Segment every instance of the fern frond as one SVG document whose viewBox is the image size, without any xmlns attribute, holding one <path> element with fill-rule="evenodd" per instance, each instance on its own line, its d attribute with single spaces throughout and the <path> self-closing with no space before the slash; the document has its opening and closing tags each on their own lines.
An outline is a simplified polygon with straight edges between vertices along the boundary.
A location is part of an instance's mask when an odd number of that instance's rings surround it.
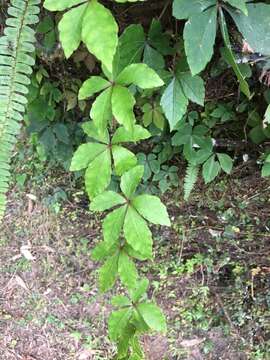
<svg viewBox="0 0 270 360">
<path fill-rule="evenodd" d="M 9 17 L 6 21 L 6 25 L 4 30 L 4 34 L 0 39 L 0 221 L 4 214 L 6 202 L 6 193 L 8 189 L 8 183 L 10 176 L 10 160 L 15 142 L 20 129 L 20 123 L 23 119 L 23 115 L 27 101 L 28 86 L 30 83 L 29 75 L 30 77 L 34 63 L 34 59 L 30 54 L 35 50 L 34 46 L 35 40 L 35 31 L 30 27 L 39 21 L 38 15 L 40 10 L 39 5 L 41 0 L 12 0 L 8 10 Z"/>
<path fill-rule="evenodd" d="M 184 200 L 187 201 L 190 195 L 191 191 L 192 191 L 197 180 L 198 179 L 199 167 L 198 165 L 195 166 L 190 163 L 189 162 L 186 171 L 186 173 L 184 181 Z"/>
</svg>

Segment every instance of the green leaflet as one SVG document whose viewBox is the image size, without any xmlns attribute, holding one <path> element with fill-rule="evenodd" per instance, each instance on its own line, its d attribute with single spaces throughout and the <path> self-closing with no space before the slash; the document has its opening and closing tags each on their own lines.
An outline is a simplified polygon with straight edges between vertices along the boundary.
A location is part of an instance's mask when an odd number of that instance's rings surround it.
<svg viewBox="0 0 270 360">
<path fill-rule="evenodd" d="M 102 131 L 96 127 L 93 121 L 88 121 L 82 125 L 82 127 L 84 131 L 89 137 L 94 139 L 104 144 L 109 144 L 109 134 L 107 130 Z"/>
<path fill-rule="evenodd" d="M 174 0 L 173 3 L 173 16 L 178 19 L 187 19 L 194 15 L 202 12 L 208 8 L 210 6 L 211 6 L 215 5 L 216 1 L 217 0 L 192 0 L 194 1 L 186 0 Z"/>
<path fill-rule="evenodd" d="M 131 305 L 131 303 L 128 297 L 126 296 L 121 295 L 117 295 L 113 297 L 111 301 L 112 305 L 115 306 L 119 307 L 123 307 Z"/>
<path fill-rule="evenodd" d="M 123 309 L 116 311 L 112 312 L 110 316 L 108 321 L 109 331 L 109 335 L 111 339 L 115 341 L 120 337 L 122 336 L 128 324 L 130 318 L 132 314 L 132 309 L 128 308 L 127 309 Z"/>
<path fill-rule="evenodd" d="M 104 211 L 109 209 L 117 205 L 125 204 L 126 200 L 122 196 L 117 193 L 113 191 L 105 191 L 93 199 L 90 205 L 90 210 L 95 211 Z"/>
<path fill-rule="evenodd" d="M 109 88 L 103 91 L 96 99 L 91 107 L 90 116 L 93 120 L 93 122 L 98 130 L 104 132 L 105 131 L 109 122 L 111 121 L 112 117 L 112 108 L 111 104 L 112 92 L 112 87 L 109 87 Z"/>
<path fill-rule="evenodd" d="M 113 89 L 112 98 L 112 112 L 118 123 L 124 126 L 128 131 L 132 132 L 136 121 L 133 111 L 133 108 L 135 104 L 135 99 L 128 89 L 120 85 L 116 85 Z"/>
<path fill-rule="evenodd" d="M 135 287 L 129 291 L 131 298 L 134 303 L 138 302 L 146 292 L 149 286 L 149 280 L 146 278 L 140 279 L 137 283 L 136 287 Z"/>
<path fill-rule="evenodd" d="M 219 164 L 215 159 L 215 155 L 212 155 L 203 165 L 203 177 L 206 184 L 210 182 L 215 179 L 215 178 L 219 173 L 220 169 L 220 165 Z"/>
<path fill-rule="evenodd" d="M 222 52 L 224 57 L 226 60 L 232 67 L 238 79 L 240 86 L 241 91 L 249 98 L 251 96 L 248 84 L 245 79 L 238 65 L 235 60 L 231 47 L 228 31 L 225 19 L 224 14 L 221 8 L 220 9 L 220 26 L 225 45 L 226 46 Z"/>
<path fill-rule="evenodd" d="M 156 73 L 155 71 L 145 64 L 140 63 L 142 64 L 132 64 L 128 66 L 120 73 L 116 79 L 116 82 L 122 85 L 128 85 L 133 84 L 138 86 L 142 88 L 143 89 L 149 89 L 162 86 L 164 83 Z"/>
<path fill-rule="evenodd" d="M 126 171 L 127 171 L 132 168 L 137 164 L 137 158 L 132 152 L 122 146 L 114 145 L 112 147 L 112 153 L 114 164 L 116 175 L 120 175 L 120 176 Z"/>
<path fill-rule="evenodd" d="M 133 63 L 137 63 L 141 61 L 141 57 L 142 55 L 145 42 L 145 37 L 143 27 L 140 25 L 135 25 L 135 24 L 127 27 L 121 35 L 119 39 L 119 43 L 118 50 L 115 57 L 114 62 L 114 67 L 113 71 L 115 77 L 127 66 Z"/>
<path fill-rule="evenodd" d="M 251 3 L 246 5 L 248 13 L 248 17 L 240 12 L 230 11 L 230 14 L 235 22 L 239 30 L 254 52 L 257 52 L 266 55 L 270 55 L 270 31 L 269 27 L 270 17 L 270 5 L 263 3 Z"/>
<path fill-rule="evenodd" d="M 72 160 L 70 168 L 70 171 L 78 171 L 87 167 L 91 161 L 92 161 L 100 154 L 105 151 L 106 151 L 107 147 L 106 145 L 95 143 L 86 143 L 88 144 L 83 144 L 79 146 L 79 147 L 74 154 Z"/>
<path fill-rule="evenodd" d="M 170 221 L 166 208 L 162 203 L 158 197 L 152 195 L 144 194 L 136 197 L 132 200 L 132 204 L 135 208 L 140 214 L 142 216 L 147 220 L 155 224 L 165 225 L 166 226 L 170 226 Z"/>
<path fill-rule="evenodd" d="M 110 182 L 111 178 L 111 159 L 109 150 L 105 150 L 92 161 L 89 165 L 86 171 L 85 176 L 85 183 L 86 189 L 90 199 L 92 199 L 96 196 L 103 192 L 108 186 Z"/>
<path fill-rule="evenodd" d="M 86 45 L 89 51 L 95 55 L 106 67 L 108 71 L 112 73 L 112 68 L 113 60 L 116 50 L 118 42 L 118 27 L 113 16 L 109 10 L 95 0 L 91 0 L 88 6 L 83 19 L 82 30 L 82 40 Z"/>
<path fill-rule="evenodd" d="M 119 127 L 115 132 L 112 139 L 112 144 L 114 144 L 126 142 L 136 142 L 141 140 L 148 139 L 151 135 L 148 130 L 139 125 L 135 125 L 132 132 L 131 132 L 127 130 L 123 127 Z"/>
<path fill-rule="evenodd" d="M 99 287 L 101 292 L 105 292 L 109 290 L 114 284 L 117 278 L 118 270 L 118 260 L 119 254 L 117 253 L 112 256 L 108 258 L 99 271 Z"/>
<path fill-rule="evenodd" d="M 60 39 L 66 58 L 69 58 L 75 50 L 79 47 L 81 40 L 82 25 L 82 21 L 85 11 L 87 7 L 87 4 L 83 4 L 65 13 L 59 23 L 58 28 L 59 26 Z"/>
<path fill-rule="evenodd" d="M 248 14 L 248 11 L 247 6 L 245 0 L 224 0 L 232 6 L 242 11 L 245 16 L 249 15 Z"/>
<path fill-rule="evenodd" d="M 44 5 L 43 5 L 47 10 L 54 11 L 61 11 L 69 8 L 87 1 L 88 0 L 45 0 Z"/>
<path fill-rule="evenodd" d="M 121 207 L 116 209 L 107 215 L 103 221 L 102 225 L 104 242 L 111 245 L 117 243 L 119 239 L 121 231 L 123 226 L 126 213 L 127 210 L 127 206 L 123 206 Z"/>
<path fill-rule="evenodd" d="M 138 274 L 134 263 L 130 258 L 125 252 L 126 251 L 121 251 L 119 256 L 118 265 L 118 271 L 121 282 L 129 289 L 131 289 L 135 286 L 137 282 Z"/>
<path fill-rule="evenodd" d="M 99 76 L 93 76 L 91 77 L 83 83 L 79 91 L 79 95 L 78 96 L 79 100 L 82 100 L 92 96 L 96 93 L 101 91 L 110 86 L 110 82 L 103 78 Z"/>
<path fill-rule="evenodd" d="M 182 86 L 183 91 L 186 97 L 193 102 L 198 104 L 202 106 L 204 105 L 205 91 L 204 82 L 202 78 L 198 76 L 197 75 L 193 76 L 189 73 L 180 73 L 178 76 L 180 82 Z"/>
<path fill-rule="evenodd" d="M 169 122 L 170 127 L 171 131 L 175 128 L 176 124 L 181 120 L 187 109 L 188 100 L 184 94 L 180 83 L 177 78 L 173 78 L 173 79 L 165 90 L 162 96 L 161 101 L 161 105 L 166 116 Z"/>
<path fill-rule="evenodd" d="M 216 7 L 214 7 L 209 9 L 202 13 L 196 14 L 194 15 L 186 22 L 184 30 L 185 50 L 187 57 L 187 59 L 192 75 L 195 75 L 202 71 L 210 60 L 213 54 L 213 48 L 216 36 L 217 18 L 217 11 Z"/>
<path fill-rule="evenodd" d="M 144 171 L 144 167 L 140 165 L 138 165 L 124 174 L 121 178 L 120 187 L 122 191 L 126 196 L 129 200 L 131 198 L 140 182 L 143 176 Z"/>
<path fill-rule="evenodd" d="M 220 153 L 217 153 L 217 156 L 221 167 L 223 171 L 227 173 L 228 174 L 230 174 L 232 169 L 233 164 L 233 160 L 232 159 L 229 155 Z"/>
<path fill-rule="evenodd" d="M 138 214 L 136 210 L 129 206 L 128 208 L 124 223 L 124 235 L 126 240 L 130 246 L 143 255 L 150 259 L 152 258 L 152 235 L 144 219 Z"/>
<path fill-rule="evenodd" d="M 142 303 L 137 306 L 137 309 L 140 314 L 146 323 L 150 328 L 150 329 L 161 332 L 165 332 L 167 331 L 165 318 L 159 307 L 153 303 Z"/>
</svg>

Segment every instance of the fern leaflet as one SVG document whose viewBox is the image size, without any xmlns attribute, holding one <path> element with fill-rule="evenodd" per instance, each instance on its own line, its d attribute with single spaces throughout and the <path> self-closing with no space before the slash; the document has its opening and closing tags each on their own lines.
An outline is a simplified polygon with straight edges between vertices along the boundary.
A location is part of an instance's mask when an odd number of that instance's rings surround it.
<svg viewBox="0 0 270 360">
<path fill-rule="evenodd" d="M 27 101 L 28 86 L 30 83 L 29 75 L 30 77 L 34 63 L 34 58 L 28 54 L 34 52 L 35 33 L 31 26 L 35 24 L 39 21 L 38 17 L 40 0 L 12 0 L 8 10 L 8 16 L 4 31 L 4 35 L 0 37 L 0 221 L 4 214 L 6 203 L 6 193 L 8 189 L 8 183 L 10 176 L 10 160 L 15 142 L 20 129 L 20 123 L 23 119 L 23 115 Z"/>
<path fill-rule="evenodd" d="M 189 163 L 186 170 L 186 173 L 184 181 L 184 200 L 186 200 L 187 201 L 189 197 L 191 192 L 193 189 L 198 177 L 199 170 L 199 166 L 196 166 L 190 163 Z"/>
</svg>

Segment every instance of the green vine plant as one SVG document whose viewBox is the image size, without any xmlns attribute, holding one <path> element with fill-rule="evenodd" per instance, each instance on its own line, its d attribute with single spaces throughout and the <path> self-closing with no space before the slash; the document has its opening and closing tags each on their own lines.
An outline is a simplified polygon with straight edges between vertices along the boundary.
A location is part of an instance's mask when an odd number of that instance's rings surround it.
<svg viewBox="0 0 270 360">
<path fill-rule="evenodd" d="M 20 130 L 20 123 L 23 119 L 23 115 L 27 102 L 28 85 L 30 84 L 30 76 L 32 72 L 32 68 L 35 62 L 33 58 L 30 54 L 35 51 L 35 32 L 32 27 L 39 21 L 38 15 L 40 10 L 39 8 L 40 0 L 12 0 L 8 10 L 9 17 L 7 18 L 3 36 L 0 37 L 0 220 L 3 217 L 6 206 L 6 193 L 8 189 L 8 184 L 10 176 L 10 161 L 12 154 L 13 148 Z"/>
<path fill-rule="evenodd" d="M 268 19 L 262 13 L 269 10 L 269 5 L 230 0 L 225 1 L 209 0 L 201 1 L 173 0 L 173 14 L 176 19 L 186 20 L 183 36 L 184 46 L 179 57 L 179 51 L 169 45 L 158 21 L 153 20 L 147 36 L 142 26 L 134 24 L 127 27 L 119 37 L 117 23 L 110 10 L 96 0 L 45 0 L 44 7 L 51 11 L 65 11 L 58 25 L 60 39 L 66 58 L 70 57 L 82 42 L 101 64 L 101 76 L 92 76 L 83 83 L 79 91 L 79 100 L 91 99 L 90 121 L 84 123 L 83 129 L 89 139 L 87 143 L 80 145 L 73 157 L 70 170 L 75 171 L 85 170 L 85 187 L 90 199 L 90 210 L 101 212 L 113 210 L 105 216 L 102 224 L 103 240 L 95 248 L 92 255 L 95 260 L 104 262 L 99 271 L 99 287 L 102 293 L 112 288 L 118 278 L 126 289 L 126 295 L 121 294 L 112 297 L 112 305 L 118 309 L 111 313 L 108 323 L 110 339 L 117 344 L 118 352 L 114 359 L 144 359 L 139 339 L 140 334 L 150 331 L 166 332 L 166 320 L 160 308 L 147 298 L 148 279 L 140 279 L 135 263 L 153 259 L 153 243 L 152 234 L 147 222 L 170 227 L 170 221 L 166 208 L 156 196 L 141 192 L 138 188 L 144 176 L 145 167 L 139 164 L 136 156 L 127 146 L 151 137 L 151 133 L 140 124 L 134 110 L 137 98 L 155 94 L 155 102 L 144 107 L 143 123 L 146 127 L 153 123 L 163 130 L 166 116 L 170 131 L 174 133 L 171 145 L 181 148 L 188 165 L 184 187 L 185 199 L 189 197 L 201 167 L 204 180 L 207 184 L 214 179 L 220 171 L 231 172 L 233 161 L 229 155 L 216 152 L 209 128 L 185 115 L 190 101 L 203 107 L 205 99 L 204 81 L 199 74 L 212 59 L 216 35 L 219 28 L 224 42 L 221 55 L 236 75 L 241 92 L 249 99 L 252 95 L 244 72 L 237 62 L 231 47 L 226 18 L 230 16 L 253 50 L 266 55 L 269 47 L 265 37 Z M 170 71 L 166 70 L 164 58 L 172 54 L 174 58 Z M 111 190 L 112 177 L 118 178 L 120 185 L 119 192 Z M 260 22 L 257 31 L 250 31 L 250 24 Z M 134 0 L 115 0 L 120 3 L 134 2 Z"/>
</svg>

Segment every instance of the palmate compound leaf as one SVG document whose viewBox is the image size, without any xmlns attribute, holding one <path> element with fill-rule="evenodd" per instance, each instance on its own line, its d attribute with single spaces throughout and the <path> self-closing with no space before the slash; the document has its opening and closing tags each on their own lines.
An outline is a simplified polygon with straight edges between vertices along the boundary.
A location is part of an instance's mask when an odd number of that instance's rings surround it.
<svg viewBox="0 0 270 360">
<path fill-rule="evenodd" d="M 138 275 L 136 267 L 134 263 L 131 259 L 126 253 L 125 251 L 121 251 L 119 255 L 118 266 L 118 271 L 121 282 L 128 288 L 126 289 L 132 289 L 136 285 L 138 277 Z"/>
<path fill-rule="evenodd" d="M 109 209 L 115 206 L 124 204 L 127 200 L 119 194 L 113 191 L 104 191 L 104 192 L 95 197 L 92 201 L 90 205 L 90 210 L 93 211 L 104 211 Z"/>
<path fill-rule="evenodd" d="M 137 307 L 137 309 L 139 313 L 142 317 L 145 322 L 152 330 L 165 333 L 167 331 L 166 322 L 165 316 L 157 305 L 153 303 L 140 303 Z"/>
<path fill-rule="evenodd" d="M 152 247 L 153 241 L 151 232 L 147 225 L 146 221 L 139 215 L 135 209 L 130 206 L 129 205 L 126 215 L 124 223 L 124 235 L 127 242 L 130 246 L 143 255 L 150 260 L 152 257 Z"/>
<path fill-rule="evenodd" d="M 106 67 L 111 74 L 113 70 L 113 59 L 116 52 L 118 41 L 118 26 L 111 12 L 96 0 L 91 0 L 91 2 L 89 3 L 83 18 L 82 31 L 82 39 L 89 51 L 95 55 Z"/>
<path fill-rule="evenodd" d="M 133 64 L 129 65 L 120 73 L 116 79 L 116 83 L 123 85 L 128 85 L 133 84 L 143 89 L 149 89 L 157 87 L 163 86 L 164 84 L 163 80 L 158 76 L 156 72 L 147 65 L 142 63 L 137 64 Z"/>
<path fill-rule="evenodd" d="M 188 63 L 191 70 L 192 75 L 195 75 L 202 71 L 210 60 L 213 54 L 213 48 L 216 36 L 217 20 L 217 10 L 216 6 L 214 6 L 201 13 L 193 15 L 190 19 L 186 22 L 184 30 L 184 40 L 185 50 L 187 57 Z"/>
<path fill-rule="evenodd" d="M 165 205 L 161 202 L 159 198 L 155 196 L 147 194 L 143 194 L 136 197 L 132 200 L 132 204 L 139 213 L 142 216 L 147 220 L 152 223 L 161 225 L 170 226 L 170 221 Z"/>
<path fill-rule="evenodd" d="M 60 39 L 66 58 L 69 58 L 72 54 L 79 46 L 81 41 L 82 23 L 83 17 L 88 5 L 87 4 L 83 4 L 65 13 L 60 21 L 58 26 Z"/>
</svg>

